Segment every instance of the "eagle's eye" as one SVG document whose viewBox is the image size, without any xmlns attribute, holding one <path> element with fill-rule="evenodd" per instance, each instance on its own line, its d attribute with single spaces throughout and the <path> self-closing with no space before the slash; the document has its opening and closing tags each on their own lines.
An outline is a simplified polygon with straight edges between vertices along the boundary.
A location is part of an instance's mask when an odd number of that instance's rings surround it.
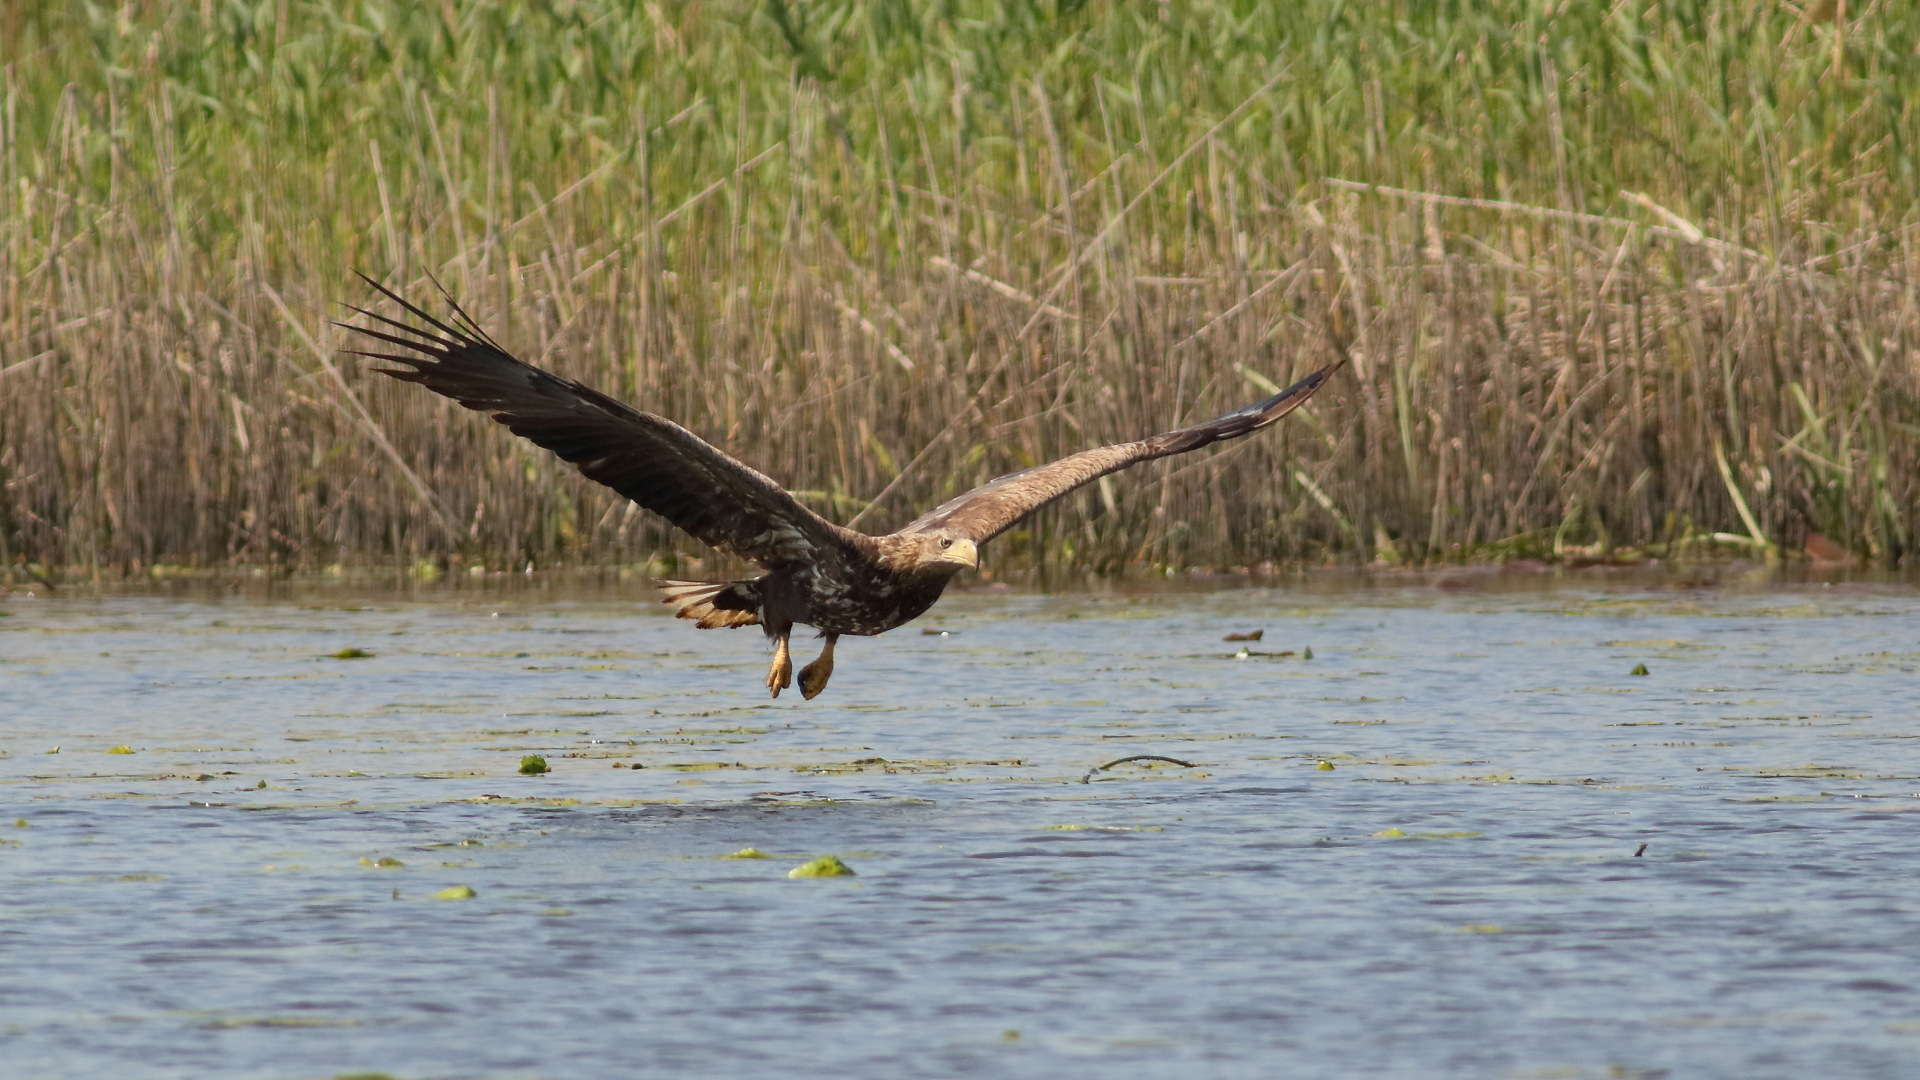
<svg viewBox="0 0 1920 1080">
<path fill-rule="evenodd" d="M 940 545 L 943 549 L 951 547 L 953 541 L 949 538 L 942 538 L 940 541 Z"/>
</svg>

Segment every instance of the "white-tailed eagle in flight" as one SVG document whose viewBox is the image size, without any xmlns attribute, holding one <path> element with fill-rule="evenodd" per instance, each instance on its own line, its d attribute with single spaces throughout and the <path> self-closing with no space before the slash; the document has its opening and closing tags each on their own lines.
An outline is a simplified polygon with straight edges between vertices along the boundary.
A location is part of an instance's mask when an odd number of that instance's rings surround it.
<svg viewBox="0 0 1920 1080">
<path fill-rule="evenodd" d="M 480 411 L 572 464 L 579 472 L 662 517 L 707 546 L 759 564 L 767 573 L 744 581 L 660 581 L 666 601 L 701 628 L 759 626 L 777 644 L 765 685 L 776 698 L 793 680 L 789 638 L 795 625 L 814 626 L 825 640 L 821 656 L 798 672 L 802 694 L 810 700 L 824 689 L 833 670 L 833 648 L 841 635 L 871 636 L 899 627 L 929 610 L 957 572 L 978 566 L 979 548 L 1024 517 L 1090 481 L 1145 461 L 1193 451 L 1266 428 L 1297 408 L 1328 381 L 1338 362 L 1309 375 L 1271 397 L 1196 425 L 1134 441 L 1096 448 L 992 480 L 940 505 L 893 533 L 874 537 L 834 524 L 806 507 L 781 486 L 670 420 L 638 410 L 580 384 L 524 363 L 499 346 L 456 304 L 451 322 L 441 321 L 368 278 L 368 283 L 424 326 L 353 308 L 385 329 L 341 324 L 407 352 L 357 352 L 406 367 L 380 370 Z"/>
</svg>

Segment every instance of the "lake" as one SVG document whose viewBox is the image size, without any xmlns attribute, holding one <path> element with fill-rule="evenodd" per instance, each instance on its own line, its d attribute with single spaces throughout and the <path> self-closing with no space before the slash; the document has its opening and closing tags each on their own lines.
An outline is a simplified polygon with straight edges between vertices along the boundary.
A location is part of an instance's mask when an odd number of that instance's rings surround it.
<svg viewBox="0 0 1920 1080">
<path fill-rule="evenodd" d="M 889 636 L 843 640 L 833 684 L 815 701 L 764 696 L 767 646 L 757 631 L 694 631 L 635 584 L 390 590 L 340 583 L 0 597 L 0 1076 L 11 1077 L 981 1077 L 1913 1077 L 1920 1065 L 1920 590 L 1908 582 L 1464 573 L 1441 577 L 1288 579 L 1203 588 L 961 593 Z M 853 875 L 793 880 L 789 870 L 833 854 Z"/>
</svg>

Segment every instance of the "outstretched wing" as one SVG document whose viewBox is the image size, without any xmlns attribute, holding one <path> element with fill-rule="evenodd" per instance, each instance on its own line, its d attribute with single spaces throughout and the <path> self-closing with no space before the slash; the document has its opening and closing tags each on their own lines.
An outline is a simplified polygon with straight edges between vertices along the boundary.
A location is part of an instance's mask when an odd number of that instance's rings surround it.
<svg viewBox="0 0 1920 1080">
<path fill-rule="evenodd" d="M 455 326 L 439 320 L 362 274 L 363 280 L 431 329 L 351 308 L 400 333 L 343 323 L 338 324 L 412 353 L 355 352 L 360 355 L 406 365 L 412 370 L 378 369 L 396 379 L 417 383 L 470 409 L 489 413 L 516 434 L 558 454 L 585 475 L 658 514 L 703 543 L 771 568 L 790 563 L 843 553 L 861 538 L 808 510 L 770 478 L 737 461 L 670 420 L 634 409 L 576 382 L 559 377 L 518 360 L 494 343 L 456 304 Z"/>
<path fill-rule="evenodd" d="M 1297 408 L 1324 385 L 1341 364 L 1337 362 L 1311 374 L 1272 397 L 1197 425 L 1135 441 L 1086 451 L 1043 465 L 997 478 L 940 505 L 901 529 L 902 534 L 946 528 L 956 530 L 980 545 L 1004 531 L 1031 512 L 1100 477 L 1152 459 L 1190 452 L 1223 440 L 1241 437 L 1269 426 Z"/>
</svg>

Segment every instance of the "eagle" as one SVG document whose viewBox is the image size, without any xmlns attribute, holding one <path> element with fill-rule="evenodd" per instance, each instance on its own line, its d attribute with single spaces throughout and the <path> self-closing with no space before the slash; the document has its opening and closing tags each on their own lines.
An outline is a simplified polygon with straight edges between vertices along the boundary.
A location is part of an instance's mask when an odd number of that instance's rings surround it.
<svg viewBox="0 0 1920 1080">
<path fill-rule="evenodd" d="M 801 693 L 809 700 L 822 693 L 834 669 L 834 648 L 841 635 L 872 636 L 899 627 L 929 610 L 955 575 L 979 565 L 980 548 L 1029 514 L 1103 476 L 1149 460 L 1185 453 L 1261 430 L 1298 408 L 1329 380 L 1339 360 L 1261 401 L 1195 425 L 1133 441 L 1091 449 L 989 481 L 941 504 L 889 535 L 869 535 L 835 524 L 805 506 L 779 484 L 673 422 L 521 361 L 495 342 L 449 295 L 452 312 L 444 322 L 362 274 L 362 279 L 416 321 L 411 323 L 347 305 L 377 325 L 336 324 L 406 352 L 348 350 L 351 354 L 405 366 L 375 371 L 417 384 L 491 418 L 712 548 L 757 564 L 767 572 L 746 580 L 657 582 L 666 602 L 701 629 L 760 625 L 775 647 L 765 685 L 774 698 L 793 683 L 790 637 L 796 624 L 816 628 L 824 641 L 822 653 L 798 672 Z"/>
</svg>

